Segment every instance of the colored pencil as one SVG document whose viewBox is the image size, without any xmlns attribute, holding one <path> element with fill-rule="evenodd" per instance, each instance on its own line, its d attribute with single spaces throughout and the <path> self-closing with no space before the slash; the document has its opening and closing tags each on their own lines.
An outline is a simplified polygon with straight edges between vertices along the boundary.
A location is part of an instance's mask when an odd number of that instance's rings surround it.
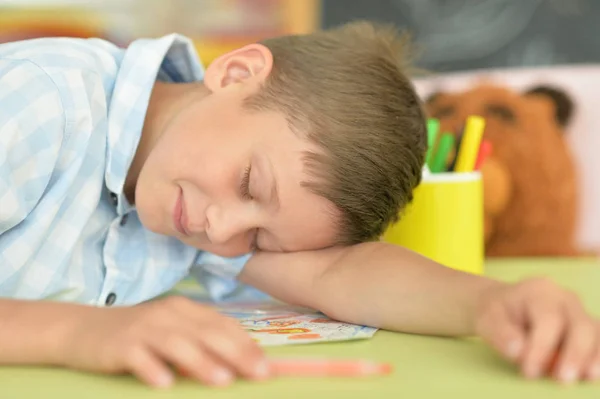
<svg viewBox="0 0 600 399">
<path fill-rule="evenodd" d="M 299 376 L 332 377 L 330 376 L 343 377 L 356 377 L 374 375 L 382 375 L 389 374 L 392 370 L 391 365 L 364 360 L 344 360 L 322 359 L 270 359 L 270 372 L 275 376 Z"/>
<path fill-rule="evenodd" d="M 432 173 L 438 173 L 446 171 L 446 164 L 449 155 L 454 145 L 455 140 L 453 135 L 449 133 L 443 133 L 440 137 L 438 145 L 435 153 L 431 161 L 430 169 Z"/>
<path fill-rule="evenodd" d="M 460 133 L 455 136 L 455 144 L 454 146 L 455 150 L 454 155 L 450 164 L 450 165 L 447 170 L 450 172 L 454 172 L 455 171 L 456 163 L 457 163 L 458 151 L 461 146 L 464 135 L 463 133 Z"/>
<path fill-rule="evenodd" d="M 456 172 L 469 172 L 473 171 L 482 138 L 485 125 L 485 121 L 482 117 L 473 115 L 467 118 L 464 134 L 458 153 L 455 169 Z"/>
<path fill-rule="evenodd" d="M 429 166 L 430 161 L 432 152 L 436 142 L 440 124 L 438 120 L 433 118 L 427 119 L 427 137 L 428 141 L 427 144 L 428 146 L 426 158 L 426 162 Z"/>
<path fill-rule="evenodd" d="M 487 158 L 491 155 L 493 147 L 492 146 L 491 142 L 487 141 L 488 140 L 483 140 L 481 143 L 478 154 L 477 159 L 475 163 L 474 169 L 476 170 L 480 170 L 483 164 Z"/>
</svg>

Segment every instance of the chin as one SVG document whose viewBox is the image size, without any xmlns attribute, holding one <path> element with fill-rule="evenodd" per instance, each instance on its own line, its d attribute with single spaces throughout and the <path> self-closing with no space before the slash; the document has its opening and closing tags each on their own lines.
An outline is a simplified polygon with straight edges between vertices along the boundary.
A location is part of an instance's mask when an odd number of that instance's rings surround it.
<svg viewBox="0 0 600 399">
<path fill-rule="evenodd" d="M 152 232 L 157 234 L 168 235 L 160 227 L 162 226 L 158 223 L 155 223 L 156 219 L 152 217 L 145 212 L 144 212 L 143 208 L 138 208 L 137 211 L 139 220 L 144 227 L 148 230 Z"/>
</svg>

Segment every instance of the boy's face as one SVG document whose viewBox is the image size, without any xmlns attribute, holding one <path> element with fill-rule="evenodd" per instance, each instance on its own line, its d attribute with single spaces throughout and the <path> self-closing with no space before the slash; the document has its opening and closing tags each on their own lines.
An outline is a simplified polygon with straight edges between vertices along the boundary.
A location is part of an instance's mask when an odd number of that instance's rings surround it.
<svg viewBox="0 0 600 399">
<path fill-rule="evenodd" d="M 301 182 L 310 180 L 303 167 L 303 153 L 318 150 L 307 141 L 291 131 L 283 114 L 267 111 L 250 111 L 242 107 L 243 99 L 260 88 L 261 71 L 255 71 L 246 78 L 227 81 L 227 73 L 244 77 L 239 65 L 245 60 L 233 60 L 234 70 L 210 70 L 219 66 L 216 60 L 207 71 L 205 83 L 211 93 L 205 97 L 188 103 L 176 111 L 153 146 L 141 170 L 136 187 L 136 206 L 142 223 L 154 232 L 175 237 L 185 243 L 221 256 L 236 256 L 249 252 L 253 245 L 265 251 L 296 251 L 322 248 L 333 245 L 336 234 L 336 219 L 333 204 L 301 186 Z"/>
</svg>

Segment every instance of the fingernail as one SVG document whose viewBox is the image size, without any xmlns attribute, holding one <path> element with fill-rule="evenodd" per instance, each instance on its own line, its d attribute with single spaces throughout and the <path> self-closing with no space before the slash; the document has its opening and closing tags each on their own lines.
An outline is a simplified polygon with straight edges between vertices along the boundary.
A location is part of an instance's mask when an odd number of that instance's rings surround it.
<svg viewBox="0 0 600 399">
<path fill-rule="evenodd" d="M 165 388 L 170 386 L 173 382 L 173 375 L 169 373 L 162 373 L 157 376 L 157 377 L 155 381 L 156 386 L 158 387 Z"/>
<path fill-rule="evenodd" d="M 220 385 L 226 385 L 230 383 L 233 378 L 233 377 L 232 373 L 225 369 L 218 369 L 214 372 L 212 380 L 215 384 Z"/>
<path fill-rule="evenodd" d="M 563 367 L 563 368 L 560 373 L 560 378 L 563 382 L 567 383 L 571 383 L 575 381 L 577 375 L 576 374 L 576 370 L 572 367 L 568 366 Z"/>
<path fill-rule="evenodd" d="M 259 378 L 267 378 L 269 374 L 269 367 L 267 362 L 265 361 L 260 361 L 256 367 L 255 370 L 255 375 Z"/>
<path fill-rule="evenodd" d="M 512 359 L 514 359 L 518 357 L 520 353 L 521 349 L 521 345 L 520 341 L 512 341 L 508 344 L 507 349 L 507 356 L 508 356 Z"/>
</svg>

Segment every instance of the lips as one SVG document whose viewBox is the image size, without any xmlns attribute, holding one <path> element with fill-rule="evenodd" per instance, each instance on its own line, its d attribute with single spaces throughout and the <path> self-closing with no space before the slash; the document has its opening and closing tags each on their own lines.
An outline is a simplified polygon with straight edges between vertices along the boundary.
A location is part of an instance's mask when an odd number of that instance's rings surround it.
<svg viewBox="0 0 600 399">
<path fill-rule="evenodd" d="M 187 216 L 185 210 L 182 190 L 180 187 L 179 193 L 174 209 L 173 216 L 173 220 L 175 227 L 180 234 L 185 235 L 189 235 L 187 231 Z"/>
</svg>

